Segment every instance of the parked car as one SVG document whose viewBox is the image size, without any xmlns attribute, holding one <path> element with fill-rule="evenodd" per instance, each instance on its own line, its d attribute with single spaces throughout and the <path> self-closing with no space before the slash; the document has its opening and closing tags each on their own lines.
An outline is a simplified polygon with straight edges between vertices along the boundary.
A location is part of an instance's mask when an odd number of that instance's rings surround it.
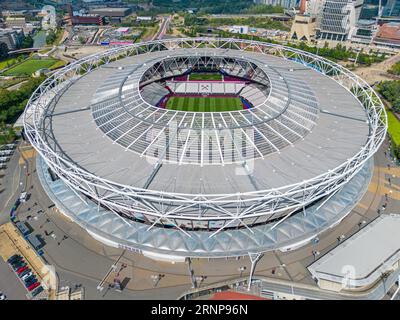
<svg viewBox="0 0 400 320">
<path fill-rule="evenodd" d="M 16 258 L 9 262 L 11 265 L 18 264 L 16 263 L 24 262 L 24 259 L 21 257 L 17 257 L 19 258 Z"/>
<path fill-rule="evenodd" d="M 20 255 L 16 254 L 14 255 L 7 260 L 7 262 L 11 264 L 12 263 L 16 261 L 21 260 L 22 258 Z"/>
<path fill-rule="evenodd" d="M 44 290 L 42 286 L 40 286 L 38 287 L 32 291 L 32 296 L 34 297 L 36 296 Z"/>
<path fill-rule="evenodd" d="M 9 264 L 11 264 L 13 266 L 17 264 L 25 262 L 23 259 L 18 259 L 13 261 Z"/>
<path fill-rule="evenodd" d="M 19 263 L 12 265 L 13 270 L 16 271 L 22 267 L 26 266 L 26 263 L 24 262 L 19 262 Z"/>
<path fill-rule="evenodd" d="M 15 272 L 19 275 L 24 271 L 29 268 L 27 267 L 29 266 L 25 266 L 20 268 Z"/>
<path fill-rule="evenodd" d="M 40 285 L 40 282 L 35 282 L 35 283 L 31 285 L 27 288 L 29 292 L 30 292 L 36 288 Z"/>
<path fill-rule="evenodd" d="M 7 298 L 1 291 L 0 293 L 0 302 L 2 300 L 6 300 Z"/>
<path fill-rule="evenodd" d="M 34 274 L 31 272 L 29 272 L 27 273 L 22 276 L 21 275 L 21 280 L 25 281 L 26 279 L 32 275 Z"/>
<path fill-rule="evenodd" d="M 25 275 L 30 273 L 31 271 L 31 269 L 29 268 L 25 270 L 20 274 L 19 275 L 19 276 L 22 280 L 23 275 L 24 277 Z"/>
<path fill-rule="evenodd" d="M 25 280 L 24 281 L 26 287 L 27 287 L 36 282 L 37 282 L 37 280 L 35 276 L 34 275 L 30 277 L 29 277 Z"/>
<path fill-rule="evenodd" d="M 34 284 L 38 282 L 36 278 L 34 279 L 30 280 L 32 281 L 26 282 L 25 283 L 25 287 L 27 288 Z"/>
</svg>

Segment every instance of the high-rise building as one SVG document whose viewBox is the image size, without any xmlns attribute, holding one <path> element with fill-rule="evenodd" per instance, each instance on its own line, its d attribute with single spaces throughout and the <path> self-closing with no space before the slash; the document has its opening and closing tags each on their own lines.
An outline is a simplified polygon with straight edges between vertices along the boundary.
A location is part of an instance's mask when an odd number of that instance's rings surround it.
<svg viewBox="0 0 400 320">
<path fill-rule="evenodd" d="M 23 29 L 15 30 L 17 29 L 13 29 L 9 28 L 11 29 L 0 29 L 0 43 L 2 42 L 6 44 L 9 50 L 14 50 L 18 48 L 21 44 L 24 38 L 24 34 L 22 30 Z"/>
<path fill-rule="evenodd" d="M 400 16 L 400 0 L 388 0 L 386 4 L 383 8 L 382 16 L 384 16 L 391 17 Z"/>
<path fill-rule="evenodd" d="M 363 0 L 326 0 L 319 15 L 319 38 L 323 39 L 340 41 L 344 41 L 351 37 L 352 32 L 354 32 L 356 24 L 360 15 L 361 9 L 363 4 Z"/>
</svg>

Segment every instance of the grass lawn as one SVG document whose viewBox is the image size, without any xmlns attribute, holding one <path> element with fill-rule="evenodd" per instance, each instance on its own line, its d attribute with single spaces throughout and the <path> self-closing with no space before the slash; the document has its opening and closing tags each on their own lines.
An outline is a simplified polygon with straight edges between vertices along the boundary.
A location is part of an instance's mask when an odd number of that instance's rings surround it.
<svg viewBox="0 0 400 320">
<path fill-rule="evenodd" d="M 17 63 L 17 59 L 15 58 L 8 58 L 2 61 L 0 61 L 0 71 L 16 63 Z"/>
<path fill-rule="evenodd" d="M 62 60 L 58 60 L 58 61 L 56 60 L 54 64 L 50 67 L 50 71 L 51 70 L 58 68 L 63 67 L 68 63 Z"/>
<path fill-rule="evenodd" d="M 240 98 L 232 97 L 223 98 L 217 97 L 171 97 L 167 103 L 167 109 L 177 110 L 181 111 L 200 112 L 220 112 L 227 111 L 242 110 L 243 106 Z"/>
<path fill-rule="evenodd" d="M 189 80 L 195 80 L 193 81 L 200 80 L 222 80 L 222 75 L 218 73 L 191 73 L 189 76 Z"/>
<path fill-rule="evenodd" d="M 10 75 L 18 76 L 25 75 L 30 75 L 36 71 L 43 68 L 49 68 L 53 66 L 58 61 L 54 59 L 29 59 L 15 66 L 3 73 L 3 75 L 9 76 Z"/>
<path fill-rule="evenodd" d="M 395 144 L 398 146 L 400 146 L 400 121 L 395 117 L 391 111 L 387 110 L 388 122 L 388 131 Z"/>
</svg>

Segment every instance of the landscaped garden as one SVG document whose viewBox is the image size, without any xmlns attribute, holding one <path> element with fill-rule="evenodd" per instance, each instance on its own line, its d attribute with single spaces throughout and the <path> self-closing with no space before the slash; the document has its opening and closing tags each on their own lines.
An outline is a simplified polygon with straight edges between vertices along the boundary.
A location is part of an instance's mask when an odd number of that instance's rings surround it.
<svg viewBox="0 0 400 320">
<path fill-rule="evenodd" d="M 3 72 L 3 75 L 10 76 L 28 76 L 40 69 L 47 68 L 49 69 L 59 61 L 60 60 L 50 59 L 29 59 L 22 62 Z"/>
</svg>

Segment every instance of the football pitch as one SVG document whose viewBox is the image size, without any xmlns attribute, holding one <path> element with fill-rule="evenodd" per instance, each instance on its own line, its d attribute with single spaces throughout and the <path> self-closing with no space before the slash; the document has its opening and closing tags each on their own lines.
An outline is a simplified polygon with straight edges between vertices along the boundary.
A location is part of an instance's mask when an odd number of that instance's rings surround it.
<svg viewBox="0 0 400 320">
<path fill-rule="evenodd" d="M 195 81 L 198 80 L 222 80 L 222 75 L 219 73 L 191 73 L 189 76 L 189 80 Z"/>
<path fill-rule="evenodd" d="M 243 105 L 239 97 L 234 97 L 175 97 L 171 97 L 168 101 L 166 107 L 167 109 L 183 111 L 194 112 L 217 112 L 243 110 Z"/>
</svg>

